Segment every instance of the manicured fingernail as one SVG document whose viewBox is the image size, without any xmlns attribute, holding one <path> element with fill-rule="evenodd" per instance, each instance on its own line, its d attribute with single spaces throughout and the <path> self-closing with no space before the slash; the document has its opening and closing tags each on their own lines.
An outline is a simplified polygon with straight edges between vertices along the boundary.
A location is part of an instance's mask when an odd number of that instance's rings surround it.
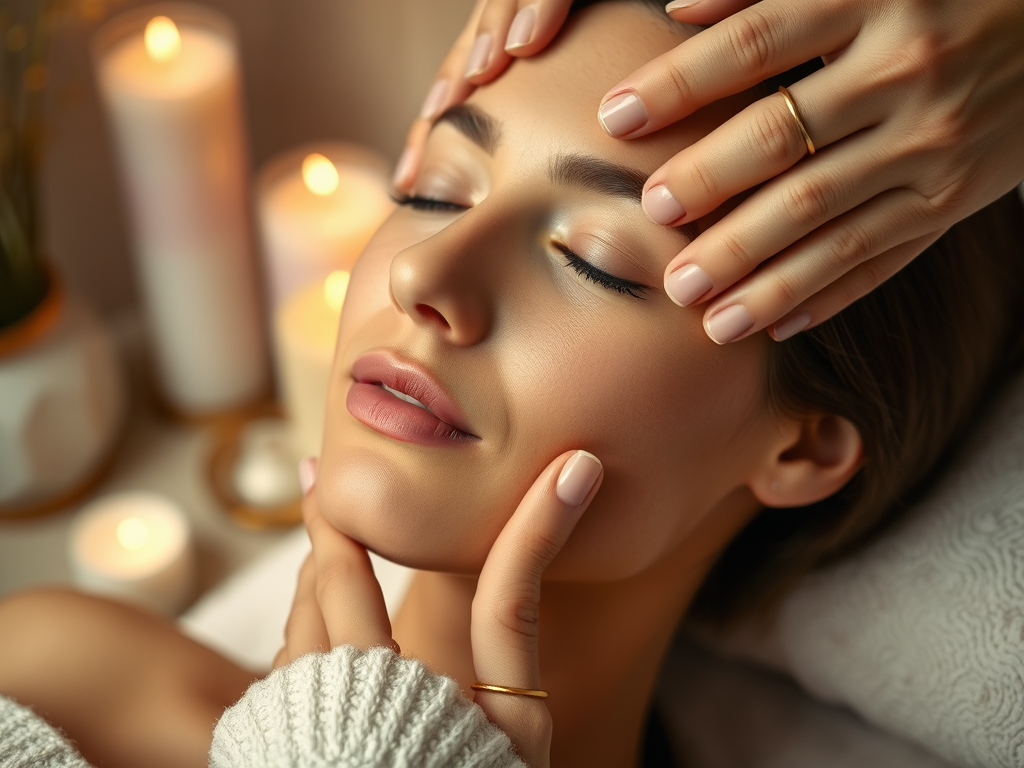
<svg viewBox="0 0 1024 768">
<path fill-rule="evenodd" d="M 685 216 L 685 210 L 668 189 L 663 185 L 656 185 L 648 190 L 643 196 L 642 205 L 647 215 L 656 223 L 664 225 L 669 225 Z"/>
<path fill-rule="evenodd" d="M 749 330 L 755 324 L 747 310 L 740 305 L 731 305 L 714 314 L 705 324 L 706 332 L 715 343 L 723 345 L 734 340 Z"/>
<path fill-rule="evenodd" d="M 681 307 L 687 307 L 713 288 L 713 283 L 703 269 L 694 264 L 689 264 L 671 273 L 665 281 L 665 289 L 671 300 Z"/>
<path fill-rule="evenodd" d="M 523 8 L 517 13 L 509 30 L 505 46 L 507 52 L 527 45 L 533 38 L 537 17 L 536 6 L 531 5 Z"/>
<path fill-rule="evenodd" d="M 676 10 L 680 10 L 690 8 L 700 4 L 703 0 L 674 0 L 666 5 L 665 10 L 668 14 Z"/>
<path fill-rule="evenodd" d="M 602 470 L 602 465 L 599 459 L 589 452 L 579 450 L 566 462 L 561 471 L 556 484 L 556 494 L 559 500 L 567 506 L 574 508 L 579 507 L 586 499 L 600 475 Z"/>
<path fill-rule="evenodd" d="M 806 328 L 810 324 L 811 318 L 807 312 L 798 312 L 784 318 L 773 325 L 773 335 L 776 341 L 780 342 L 790 338 Z"/>
<path fill-rule="evenodd" d="M 413 149 L 410 147 L 405 149 L 400 157 L 395 169 L 392 182 L 395 187 L 401 189 L 411 172 L 413 160 Z"/>
<path fill-rule="evenodd" d="M 436 117 L 448 94 L 449 88 L 449 83 L 447 79 L 439 79 L 434 83 L 425 100 L 420 113 L 420 117 L 425 120 L 431 120 Z"/>
<path fill-rule="evenodd" d="M 603 104 L 599 109 L 599 118 L 606 132 L 613 136 L 621 136 L 633 132 L 647 123 L 649 118 L 645 107 L 640 99 L 634 93 L 628 92 L 616 96 Z"/>
<path fill-rule="evenodd" d="M 491 52 L 493 38 L 491 33 L 486 32 L 479 35 L 476 39 L 473 45 L 468 59 L 465 77 L 470 78 L 484 71 L 489 63 Z"/>
<path fill-rule="evenodd" d="M 301 460 L 298 466 L 298 470 L 300 485 L 304 496 L 308 493 L 315 483 L 316 478 L 317 462 L 315 458 L 308 457 Z"/>
</svg>

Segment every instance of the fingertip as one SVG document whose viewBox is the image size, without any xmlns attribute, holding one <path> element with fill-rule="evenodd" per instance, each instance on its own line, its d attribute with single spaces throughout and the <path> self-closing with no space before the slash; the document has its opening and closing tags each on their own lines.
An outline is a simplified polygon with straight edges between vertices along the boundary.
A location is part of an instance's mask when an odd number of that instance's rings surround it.
<svg viewBox="0 0 1024 768">
<path fill-rule="evenodd" d="M 603 473 L 603 465 L 596 455 L 584 450 L 577 450 L 563 466 L 556 483 L 556 495 L 561 502 L 571 508 L 579 508 L 591 495 Z"/>
<path fill-rule="evenodd" d="M 300 485 L 303 496 L 307 495 L 315 483 L 318 464 L 316 457 L 306 457 L 301 460 L 298 465 L 298 472 Z"/>
</svg>

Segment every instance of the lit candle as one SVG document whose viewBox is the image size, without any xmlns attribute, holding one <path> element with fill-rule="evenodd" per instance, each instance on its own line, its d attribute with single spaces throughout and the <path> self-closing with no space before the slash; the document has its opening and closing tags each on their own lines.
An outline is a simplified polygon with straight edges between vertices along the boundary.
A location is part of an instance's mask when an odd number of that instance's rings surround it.
<svg viewBox="0 0 1024 768">
<path fill-rule="evenodd" d="M 297 456 L 319 456 L 324 422 L 324 414 L 340 315 L 349 281 L 349 272 L 338 270 L 288 298 L 275 313 L 274 325 L 276 354 L 285 410 L 292 423 L 292 440 Z"/>
<path fill-rule="evenodd" d="M 113 20 L 98 33 L 94 45 L 99 86 L 111 120 L 133 227 L 135 252 L 162 390 L 170 405 L 187 413 L 217 412 L 241 406 L 260 398 L 267 386 L 267 366 L 247 208 L 248 192 L 246 144 L 242 118 L 239 65 L 233 29 L 221 15 L 193 6 L 160 6 L 160 16 L 144 7 Z"/>
<path fill-rule="evenodd" d="M 324 143 L 299 148 L 272 160 L 259 175 L 256 197 L 269 301 L 272 309 L 297 290 L 340 269 L 349 271 L 371 236 L 394 207 L 388 195 L 388 164 L 370 150 L 347 144 Z"/>
<path fill-rule="evenodd" d="M 138 603 L 160 612 L 173 615 L 185 606 L 194 593 L 196 572 L 196 558 L 189 525 L 184 512 L 168 498 L 150 492 L 125 492 L 98 498 L 84 507 L 73 524 L 69 543 L 71 567 L 75 582 L 84 590 Z"/>
</svg>

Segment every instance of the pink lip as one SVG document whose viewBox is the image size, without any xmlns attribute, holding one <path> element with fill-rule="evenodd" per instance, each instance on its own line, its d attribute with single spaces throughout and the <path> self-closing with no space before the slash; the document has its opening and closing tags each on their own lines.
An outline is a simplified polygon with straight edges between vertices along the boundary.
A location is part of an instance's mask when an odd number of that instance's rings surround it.
<svg viewBox="0 0 1024 768">
<path fill-rule="evenodd" d="M 470 430 L 465 417 L 455 400 L 425 369 L 390 352 L 377 351 L 362 355 L 353 363 L 352 376 L 355 382 L 350 388 L 347 397 L 347 408 L 356 419 L 379 432 L 402 441 L 430 445 L 450 446 L 454 442 L 480 440 Z M 382 388 L 381 384 L 408 395 L 424 404 L 429 411 L 399 399 Z"/>
</svg>

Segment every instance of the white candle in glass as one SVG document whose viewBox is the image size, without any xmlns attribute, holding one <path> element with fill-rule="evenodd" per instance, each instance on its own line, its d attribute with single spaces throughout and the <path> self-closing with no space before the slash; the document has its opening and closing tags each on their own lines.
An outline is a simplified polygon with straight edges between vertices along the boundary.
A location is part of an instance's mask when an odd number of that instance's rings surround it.
<svg viewBox="0 0 1024 768">
<path fill-rule="evenodd" d="M 190 528 L 184 512 L 170 499 L 151 492 L 123 492 L 96 499 L 83 508 L 72 525 L 69 547 L 70 562 L 75 583 L 84 590 L 137 603 L 166 614 L 174 614 L 180 611 L 194 594 L 197 566 Z"/>
<path fill-rule="evenodd" d="M 110 21 L 95 37 L 94 48 L 99 87 L 112 123 L 133 228 L 136 262 L 147 309 L 162 393 L 173 408 L 193 415 L 228 410 L 256 401 L 267 390 L 267 359 L 247 209 L 248 179 L 237 48 L 231 24 L 221 15 L 197 6 L 170 5 L 141 8 Z"/>
<path fill-rule="evenodd" d="M 324 415 L 340 315 L 349 281 L 349 272 L 338 270 L 294 294 L 281 304 L 274 316 L 275 351 L 278 364 L 278 378 L 282 389 L 284 409 L 292 423 L 292 442 L 297 455 L 301 457 L 319 455 L 324 424 Z"/>
<path fill-rule="evenodd" d="M 256 191 L 258 218 L 265 269 L 267 294 L 272 310 L 297 290 L 339 269 L 349 271 L 372 235 L 394 208 L 388 194 L 388 163 L 373 151 L 355 145 L 323 142 L 298 148 L 273 159 L 259 174 Z"/>
</svg>

